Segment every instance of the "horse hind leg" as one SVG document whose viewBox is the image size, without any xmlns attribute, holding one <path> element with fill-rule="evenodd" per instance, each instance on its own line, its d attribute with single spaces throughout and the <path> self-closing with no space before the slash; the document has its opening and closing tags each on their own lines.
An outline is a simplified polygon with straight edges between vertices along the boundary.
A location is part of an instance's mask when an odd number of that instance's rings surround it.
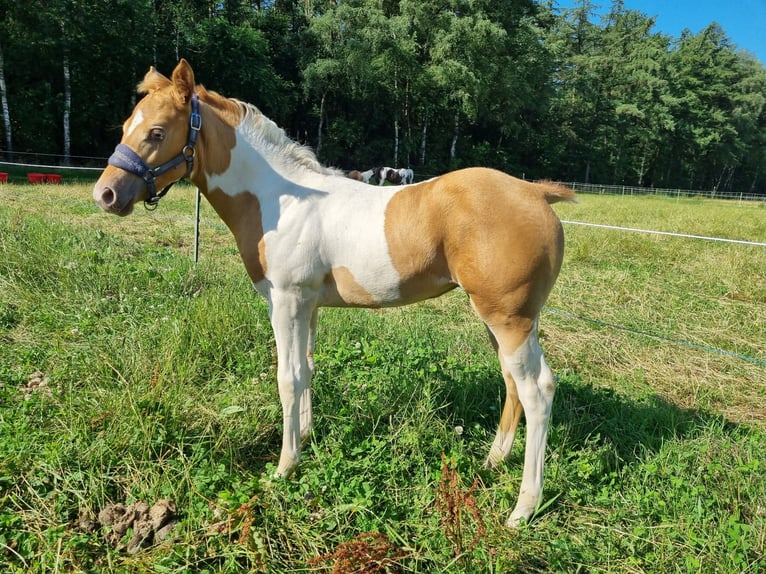
<svg viewBox="0 0 766 574">
<path fill-rule="evenodd" d="M 507 522 L 508 526 L 514 528 L 531 517 L 541 498 L 543 482 L 543 469 L 548 428 L 555 388 L 555 378 L 545 359 L 537 337 L 537 319 L 528 327 L 490 326 L 492 333 L 497 342 L 498 355 L 506 386 L 507 394 L 499 428 L 486 462 L 491 467 L 507 457 L 513 444 L 516 428 L 523 409 L 527 423 L 527 438 L 522 479 L 518 501 Z"/>
<path fill-rule="evenodd" d="M 498 429 L 484 466 L 488 468 L 496 469 L 509 455 L 514 442 L 516 430 L 523 410 L 518 395 L 515 382 L 507 369 L 501 368 L 505 384 L 506 396 Z M 502 367 L 503 361 L 503 356 L 500 352 L 498 342 L 491 329 L 487 328 L 488 333 Z"/>
</svg>

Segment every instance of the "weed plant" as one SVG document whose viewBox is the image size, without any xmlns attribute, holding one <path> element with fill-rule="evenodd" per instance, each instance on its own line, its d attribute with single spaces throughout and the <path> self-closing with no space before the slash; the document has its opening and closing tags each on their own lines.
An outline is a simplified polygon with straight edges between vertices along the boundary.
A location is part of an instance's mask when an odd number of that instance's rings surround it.
<svg viewBox="0 0 766 574">
<path fill-rule="evenodd" d="M 265 305 L 252 291 L 229 234 L 204 205 L 200 263 L 191 262 L 193 194 L 190 188 L 175 189 L 156 212 L 119 219 L 98 212 L 85 186 L 57 187 L 0 185 L 0 572 L 75 572 L 451 572 L 763 572 L 766 568 L 766 249 L 566 225 L 568 249 L 560 280 L 541 319 L 543 344 L 559 382 L 549 437 L 544 501 L 529 525 L 514 531 L 503 526 L 518 492 L 523 458 L 524 424 L 509 461 L 496 473 L 481 469 L 499 419 L 503 390 L 496 361 L 483 330 L 460 291 L 410 307 L 375 311 L 322 309 L 316 350 L 315 428 L 298 471 L 290 480 L 271 479 L 280 446 L 281 414 L 275 382 L 275 354 Z M 766 241 L 766 211 L 762 205 L 646 197 L 581 197 L 580 204 L 555 207 L 564 219 Z M 86 528 L 84 518 L 115 502 L 174 500 L 180 523 L 165 540 L 131 555 L 106 543 L 104 528 Z"/>
</svg>

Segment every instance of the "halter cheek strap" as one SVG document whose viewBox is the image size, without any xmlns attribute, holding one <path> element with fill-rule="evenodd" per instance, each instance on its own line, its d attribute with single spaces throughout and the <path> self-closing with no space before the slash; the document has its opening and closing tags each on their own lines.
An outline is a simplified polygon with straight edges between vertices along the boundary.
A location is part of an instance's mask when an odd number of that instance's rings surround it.
<svg viewBox="0 0 766 574">
<path fill-rule="evenodd" d="M 186 171 L 182 179 L 188 177 L 192 171 L 197 137 L 202 125 L 202 118 L 199 112 L 199 99 L 196 93 L 191 96 L 190 128 L 186 144 L 180 153 L 161 165 L 151 169 L 136 152 L 128 146 L 121 143 L 117 145 L 114 152 L 108 159 L 108 164 L 126 171 L 142 178 L 146 185 L 146 197 L 144 203 L 147 209 L 155 209 L 160 200 L 178 180 L 174 181 L 169 184 L 158 193 L 156 189 L 156 178 L 182 164 L 186 162 Z"/>
</svg>

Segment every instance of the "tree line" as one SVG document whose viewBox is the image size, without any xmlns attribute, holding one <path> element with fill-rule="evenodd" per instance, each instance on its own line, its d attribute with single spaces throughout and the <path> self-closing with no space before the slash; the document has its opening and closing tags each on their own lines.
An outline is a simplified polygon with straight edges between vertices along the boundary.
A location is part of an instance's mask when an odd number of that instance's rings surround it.
<svg viewBox="0 0 766 574">
<path fill-rule="evenodd" d="M 429 175 L 468 165 L 490 166 L 529 178 L 766 194 L 766 179 L 761 169 L 766 153 L 766 69 L 754 56 L 737 48 L 718 24 L 672 37 L 654 30 L 654 18 L 613 0 L 605 12 L 590 0 L 581 0 L 574 9 L 560 9 L 553 0 L 78 0 L 0 0 L 0 100 L 2 104 L 0 158 L 22 157 L 23 152 L 60 154 L 73 164 L 109 155 L 119 137 L 121 124 L 136 102 L 135 87 L 151 64 L 168 74 L 181 56 L 190 61 L 200 82 L 222 94 L 254 103 L 296 139 L 314 147 L 323 162 L 348 169 L 387 164 Z"/>
</svg>

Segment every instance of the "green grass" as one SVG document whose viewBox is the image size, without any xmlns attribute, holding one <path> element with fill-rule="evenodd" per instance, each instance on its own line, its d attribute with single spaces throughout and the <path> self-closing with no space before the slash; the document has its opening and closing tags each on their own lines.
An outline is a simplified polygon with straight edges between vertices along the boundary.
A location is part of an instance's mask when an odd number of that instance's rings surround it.
<svg viewBox="0 0 766 574">
<path fill-rule="evenodd" d="M 543 506 L 529 525 L 515 532 L 502 526 L 517 497 L 523 458 L 524 426 L 508 463 L 497 473 L 481 469 L 499 417 L 503 391 L 496 363 L 483 331 L 460 292 L 406 308 L 376 311 L 322 309 L 316 356 L 315 431 L 296 475 L 288 481 L 270 480 L 280 447 L 281 415 L 275 381 L 275 357 L 265 304 L 253 293 L 229 235 L 205 205 L 201 262 L 192 264 L 192 190 L 177 187 L 156 211 L 120 219 L 98 212 L 87 188 L 0 185 L 0 572 L 330 572 L 336 566 L 359 534 L 384 533 L 401 572 L 760 572 L 766 570 L 766 369 L 765 365 L 632 332 L 641 331 L 763 360 L 766 356 L 766 249 L 567 226 L 568 250 L 562 274 L 541 320 L 544 347 L 559 381 L 550 433 Z M 582 196 L 580 204 L 555 206 L 564 219 L 766 241 L 764 206 L 701 200 Z M 109 503 L 174 499 L 181 521 L 170 539 L 132 555 L 106 545 L 102 531 L 87 533 L 76 524 L 85 511 L 95 514 Z M 462 517 L 459 529 L 443 513 L 446 478 Z M 24 390 L 36 371 L 48 378 L 47 390 Z M 361 541 L 361 557 L 375 550 Z M 561 311 L 589 319 L 573 319 L 553 312 Z"/>
</svg>

